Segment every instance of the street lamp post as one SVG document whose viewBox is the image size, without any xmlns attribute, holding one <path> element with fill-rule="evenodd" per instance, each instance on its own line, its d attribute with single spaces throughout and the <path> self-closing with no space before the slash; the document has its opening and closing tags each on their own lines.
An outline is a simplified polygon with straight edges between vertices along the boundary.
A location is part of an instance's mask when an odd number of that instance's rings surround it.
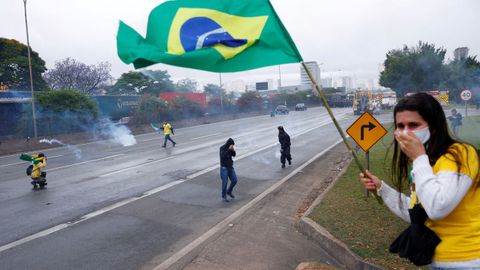
<svg viewBox="0 0 480 270">
<path fill-rule="evenodd" d="M 26 27 L 27 47 L 28 57 L 30 84 L 31 91 L 32 109 L 33 126 L 34 132 L 34 138 L 37 138 L 37 127 L 36 123 L 35 102 L 34 95 L 33 78 L 31 56 L 29 40 L 28 26 L 27 17 L 27 11 L 26 6 L 27 0 L 23 0 L 24 6 L 25 27 Z"/>
<path fill-rule="evenodd" d="M 221 112 L 223 115 L 223 99 L 222 84 L 222 80 L 221 73 L 219 73 L 219 77 L 220 91 L 220 98 Z"/>
</svg>

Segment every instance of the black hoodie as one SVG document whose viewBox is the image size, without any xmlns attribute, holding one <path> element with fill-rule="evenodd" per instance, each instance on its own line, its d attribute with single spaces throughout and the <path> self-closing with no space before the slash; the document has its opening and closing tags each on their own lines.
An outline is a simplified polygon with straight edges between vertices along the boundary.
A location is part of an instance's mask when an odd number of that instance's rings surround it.
<svg viewBox="0 0 480 270">
<path fill-rule="evenodd" d="M 219 150 L 220 156 L 220 165 L 223 167 L 227 167 L 231 168 L 233 167 L 233 163 L 232 156 L 233 158 L 236 154 L 237 153 L 233 150 L 231 150 L 229 149 L 230 145 L 234 145 L 235 144 L 233 139 L 229 138 L 225 144 L 224 145 L 220 147 L 220 152 Z"/>
<path fill-rule="evenodd" d="M 290 141 L 290 136 L 284 131 L 283 127 L 280 127 L 278 128 L 279 132 L 278 136 L 281 147 L 282 148 L 290 147 L 291 142 Z"/>
</svg>

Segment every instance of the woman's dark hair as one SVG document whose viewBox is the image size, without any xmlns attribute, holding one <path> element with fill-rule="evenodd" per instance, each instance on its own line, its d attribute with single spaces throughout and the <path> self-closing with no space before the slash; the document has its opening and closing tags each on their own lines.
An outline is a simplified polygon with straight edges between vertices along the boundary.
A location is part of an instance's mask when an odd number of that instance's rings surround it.
<svg viewBox="0 0 480 270">
<path fill-rule="evenodd" d="M 428 94 L 424 93 L 417 93 L 405 97 L 398 102 L 394 109 L 394 127 L 397 127 L 396 118 L 397 113 L 405 111 L 415 111 L 427 122 L 431 136 L 426 145 L 426 153 L 429 158 L 430 165 L 433 166 L 440 157 L 447 153 L 451 154 L 457 164 L 458 171 L 460 171 L 461 165 L 461 149 L 456 147 L 452 149 L 450 146 L 458 141 L 452 138 L 449 131 L 444 111 L 440 104 L 435 98 Z M 401 150 L 396 140 L 394 140 L 394 148 L 392 164 L 392 179 L 397 189 L 400 191 L 406 186 L 404 182 L 409 177 L 409 159 Z"/>
</svg>

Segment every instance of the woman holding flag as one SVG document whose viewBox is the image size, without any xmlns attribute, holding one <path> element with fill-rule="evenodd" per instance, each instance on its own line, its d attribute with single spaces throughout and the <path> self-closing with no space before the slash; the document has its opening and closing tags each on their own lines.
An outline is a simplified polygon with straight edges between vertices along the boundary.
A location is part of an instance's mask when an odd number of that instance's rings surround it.
<svg viewBox="0 0 480 270">
<path fill-rule="evenodd" d="M 395 188 L 388 185 L 370 172 L 360 173 L 360 179 L 368 191 L 375 191 L 382 198 L 389 209 L 399 217 L 408 222 L 413 221 L 411 211 L 415 206 L 426 213 L 426 220 L 423 224 L 436 234 L 441 241 L 432 247 L 433 258 L 429 258 L 432 269 L 480 269 L 480 193 L 479 184 L 480 178 L 478 153 L 472 145 L 453 139 L 449 133 L 445 114 L 441 106 L 436 99 L 425 93 L 417 93 L 401 100 L 394 109 L 395 138 L 392 165 L 392 175 Z M 413 262 L 418 265 L 413 258 L 416 254 L 402 254 L 400 250 L 400 256 L 409 258 Z M 410 196 L 401 193 L 403 187 L 410 186 L 411 192 Z M 420 243 L 424 239 L 411 239 Z"/>
</svg>

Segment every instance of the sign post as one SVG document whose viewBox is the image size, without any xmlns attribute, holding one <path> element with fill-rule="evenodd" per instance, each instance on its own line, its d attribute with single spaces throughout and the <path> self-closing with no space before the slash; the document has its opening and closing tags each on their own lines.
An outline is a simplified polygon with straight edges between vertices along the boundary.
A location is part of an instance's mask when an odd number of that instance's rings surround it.
<svg viewBox="0 0 480 270">
<path fill-rule="evenodd" d="M 468 100 L 470 100 L 472 96 L 472 94 L 470 90 L 465 89 L 465 90 L 462 91 L 460 95 L 461 99 L 465 101 L 465 118 L 467 115 L 467 108 L 468 108 L 467 104 Z"/>
<path fill-rule="evenodd" d="M 369 149 L 378 142 L 381 138 L 387 134 L 387 130 L 368 112 L 364 112 L 346 131 L 357 144 L 365 153 L 366 164 L 366 168 L 369 169 Z M 368 192 L 366 192 L 366 196 L 368 196 Z"/>
</svg>

